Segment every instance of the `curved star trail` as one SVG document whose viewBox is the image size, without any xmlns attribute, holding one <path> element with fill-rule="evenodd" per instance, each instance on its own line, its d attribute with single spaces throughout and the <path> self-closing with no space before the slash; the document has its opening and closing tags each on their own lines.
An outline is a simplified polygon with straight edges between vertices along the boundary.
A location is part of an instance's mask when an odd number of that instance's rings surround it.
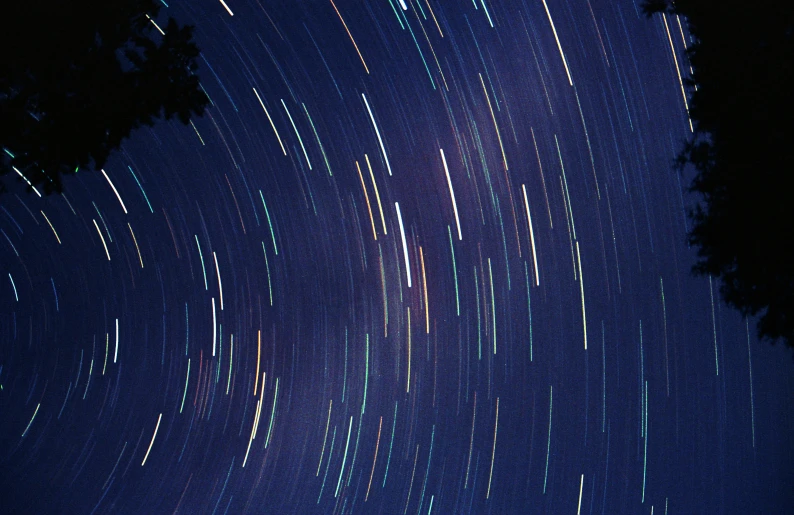
<svg viewBox="0 0 794 515">
<path fill-rule="evenodd" d="M 66 183 L 66 195 L 40 198 L 20 190 L 0 197 L 0 247 L 5 285 L 0 287 L 0 448 L 4 513 L 782 513 L 792 500 L 791 366 L 782 349 L 755 341 L 752 324 L 719 303 L 718 284 L 688 274 L 695 253 L 685 245 L 688 178 L 671 171 L 671 160 L 691 131 L 680 77 L 687 77 L 685 24 L 673 17 L 646 19 L 632 0 L 507 1 L 382 0 L 359 2 L 206 1 L 175 2 L 163 11 L 197 27 L 202 85 L 213 102 L 206 115 L 187 126 L 169 122 L 136 133 L 100 173 L 82 173 Z"/>
</svg>

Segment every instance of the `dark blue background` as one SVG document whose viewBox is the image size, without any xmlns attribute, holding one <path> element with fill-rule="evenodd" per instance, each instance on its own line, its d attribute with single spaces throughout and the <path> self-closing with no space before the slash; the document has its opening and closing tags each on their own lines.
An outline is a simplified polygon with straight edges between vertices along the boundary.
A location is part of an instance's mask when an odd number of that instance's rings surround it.
<svg viewBox="0 0 794 515">
<path fill-rule="evenodd" d="M 202 83 L 213 104 L 195 126 L 165 123 L 138 132 L 104 168 L 127 211 L 102 173 L 82 173 L 66 182 L 66 195 L 43 198 L 19 189 L 0 198 L 0 282 L 0 482 L 3 513 L 722 513 L 785 513 L 792 500 L 791 352 L 755 340 L 753 325 L 719 302 L 718 284 L 690 276 L 695 251 L 685 244 L 688 176 L 671 171 L 673 157 L 691 132 L 678 71 L 686 77 L 686 24 L 672 17 L 645 19 L 635 1 L 584 0 L 523 2 L 408 0 L 342 1 L 305 1 L 228 1 L 229 13 L 219 1 L 173 2 L 162 13 L 196 25 Z M 409 289 L 396 203 L 400 205 L 412 281 Z M 446 157 L 460 220 L 459 231 L 439 148 Z M 383 139 L 384 158 L 364 96 Z M 257 93 L 284 144 L 285 156 Z"/>
</svg>

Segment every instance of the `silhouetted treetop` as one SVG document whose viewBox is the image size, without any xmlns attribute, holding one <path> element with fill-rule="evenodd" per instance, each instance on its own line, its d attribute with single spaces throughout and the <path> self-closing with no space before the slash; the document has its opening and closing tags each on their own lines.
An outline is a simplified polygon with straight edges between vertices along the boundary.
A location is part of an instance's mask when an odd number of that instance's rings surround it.
<svg viewBox="0 0 794 515">
<path fill-rule="evenodd" d="M 689 235 L 689 242 L 697 247 L 699 260 L 694 269 L 695 273 L 719 277 L 723 299 L 747 316 L 760 315 L 757 329 L 760 337 L 772 340 L 782 339 L 790 346 L 794 346 L 794 271 L 791 239 L 794 235 L 794 206 L 790 188 L 794 166 L 794 10 L 789 2 L 761 0 L 755 2 L 687 0 L 646 0 L 644 7 L 647 14 L 679 15 L 684 17 L 693 41 L 687 54 L 693 71 L 688 84 L 691 97 L 689 114 L 694 126 L 694 133 L 679 155 L 677 163 L 679 169 L 691 164 L 697 171 L 690 190 L 701 194 L 701 201 L 689 212 L 694 224 Z"/>
<path fill-rule="evenodd" d="M 74 173 L 78 168 L 101 168 L 109 156 L 133 130 L 144 125 L 152 125 L 157 118 L 169 119 L 175 116 L 186 124 L 192 115 L 201 115 L 209 102 L 195 74 L 199 52 L 192 39 L 193 26 L 181 26 L 171 17 L 162 28 L 154 24 L 162 4 L 153 0 L 86 0 L 79 2 L 48 0 L 35 2 L 14 2 L 5 7 L 0 23 L 0 48 L 6 49 L 0 63 L 0 142 L 1 149 L 0 174 L 15 173 L 14 167 L 33 185 L 42 185 L 46 192 L 60 191 L 62 174 Z"/>
</svg>

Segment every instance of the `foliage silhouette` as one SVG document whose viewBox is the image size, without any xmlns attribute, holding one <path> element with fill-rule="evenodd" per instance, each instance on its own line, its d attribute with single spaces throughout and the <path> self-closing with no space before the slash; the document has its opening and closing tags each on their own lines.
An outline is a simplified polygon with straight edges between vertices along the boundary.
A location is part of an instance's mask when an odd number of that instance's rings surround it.
<svg viewBox="0 0 794 515">
<path fill-rule="evenodd" d="M 792 254 L 794 231 L 794 202 L 790 189 L 794 167 L 794 12 L 790 3 L 771 0 L 759 0 L 751 4 L 736 0 L 646 0 L 643 7 L 647 15 L 667 16 L 669 25 L 677 14 L 684 18 L 694 43 L 687 50 L 692 73 L 687 83 L 691 96 L 689 115 L 694 125 L 693 137 L 685 144 L 675 163 L 679 171 L 691 164 L 696 173 L 689 190 L 701 194 L 699 202 L 688 213 L 694 224 L 688 236 L 690 244 L 697 247 L 699 260 L 692 270 L 697 274 L 718 277 L 722 298 L 746 316 L 760 315 L 757 325 L 758 337 L 774 342 L 780 339 L 794 348 L 794 271 Z"/>
<path fill-rule="evenodd" d="M 75 173 L 79 169 L 101 169 L 110 155 L 133 130 L 144 125 L 152 126 L 158 117 L 169 119 L 175 116 L 186 124 L 192 115 L 202 115 L 209 101 L 196 76 L 198 49 L 192 39 L 193 27 L 180 25 L 169 17 L 162 36 L 154 22 L 161 8 L 157 0 L 86 0 L 76 3 L 59 0 L 46 0 L 34 2 L 13 2 L 5 6 L 0 21 L 0 47 L 6 50 L 0 64 L 0 175 L 20 173 L 34 186 L 41 185 L 47 193 L 62 190 L 62 176 Z"/>
</svg>

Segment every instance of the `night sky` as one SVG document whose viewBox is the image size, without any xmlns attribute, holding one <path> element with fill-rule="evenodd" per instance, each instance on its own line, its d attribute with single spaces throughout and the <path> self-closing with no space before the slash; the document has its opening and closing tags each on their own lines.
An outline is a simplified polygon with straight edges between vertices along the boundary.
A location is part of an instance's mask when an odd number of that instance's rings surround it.
<svg viewBox="0 0 794 515">
<path fill-rule="evenodd" d="M 0 513 L 440 513 L 663 514 L 790 513 L 794 475 L 791 352 L 755 339 L 754 324 L 719 302 L 719 283 L 690 275 L 696 252 L 686 245 L 689 176 L 672 171 L 673 158 L 691 132 L 682 82 L 689 71 L 684 50 L 690 42 L 683 19 L 642 16 L 637 0 L 429 0 L 311 1 L 251 0 L 173 1 L 161 14 L 195 25 L 202 85 L 213 104 L 189 126 L 173 121 L 137 131 L 99 173 L 81 172 L 65 182 L 65 194 L 41 197 L 14 185 L 0 200 Z"/>
</svg>

